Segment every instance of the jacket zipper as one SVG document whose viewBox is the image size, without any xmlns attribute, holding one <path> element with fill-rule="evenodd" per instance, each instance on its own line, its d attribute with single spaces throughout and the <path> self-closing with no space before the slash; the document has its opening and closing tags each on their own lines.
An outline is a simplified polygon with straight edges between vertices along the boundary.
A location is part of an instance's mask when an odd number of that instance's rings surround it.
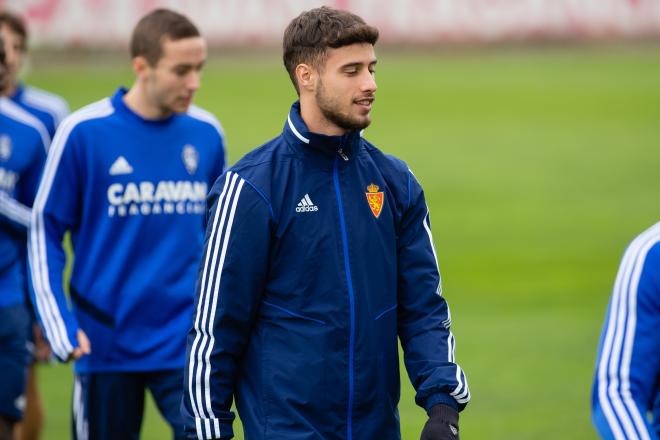
<svg viewBox="0 0 660 440">
<path fill-rule="evenodd" d="M 339 165 L 339 155 L 344 161 L 348 161 L 348 157 L 343 153 L 342 149 L 338 149 L 338 155 L 335 159 L 333 173 L 333 177 L 336 195 L 338 203 L 344 258 L 345 271 L 347 279 L 350 309 L 350 326 L 349 349 L 349 388 L 347 426 L 347 439 L 352 440 L 352 420 L 353 404 L 354 382 L 353 372 L 354 366 L 355 318 L 355 311 L 354 296 L 348 250 L 348 246 L 347 233 L 344 215 L 342 200 L 339 183 L 338 169 Z"/>
</svg>

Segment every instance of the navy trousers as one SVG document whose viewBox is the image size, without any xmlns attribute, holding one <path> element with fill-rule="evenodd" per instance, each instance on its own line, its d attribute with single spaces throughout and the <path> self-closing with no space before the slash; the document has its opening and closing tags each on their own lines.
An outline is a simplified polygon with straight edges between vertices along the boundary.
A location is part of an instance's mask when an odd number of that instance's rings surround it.
<svg viewBox="0 0 660 440">
<path fill-rule="evenodd" d="M 72 426 L 74 440 L 138 440 L 144 411 L 145 390 L 149 390 L 162 416 L 172 428 L 174 439 L 184 439 L 183 420 L 180 414 L 180 408 L 183 386 L 183 370 L 168 370 L 149 372 L 120 372 L 77 374 L 75 378 L 72 408 L 73 421 Z"/>
<path fill-rule="evenodd" d="M 24 304 L 19 304 L 0 308 L 0 415 L 13 420 L 21 420 L 25 402 L 25 390 L 27 378 L 27 369 L 29 357 L 29 353 L 26 345 L 30 320 L 28 312 Z"/>
</svg>

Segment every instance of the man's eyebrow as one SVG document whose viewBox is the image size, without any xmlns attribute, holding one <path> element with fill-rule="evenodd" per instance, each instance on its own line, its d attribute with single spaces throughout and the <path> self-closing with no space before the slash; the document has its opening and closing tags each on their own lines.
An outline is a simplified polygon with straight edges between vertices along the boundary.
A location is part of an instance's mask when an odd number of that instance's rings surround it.
<svg viewBox="0 0 660 440">
<path fill-rule="evenodd" d="M 175 69 L 182 68 L 193 68 L 197 67 L 204 66 L 206 60 L 199 63 L 185 63 L 175 64 L 175 65 L 171 67 Z"/>
<path fill-rule="evenodd" d="M 359 67 L 365 64 L 366 63 L 355 61 L 357 62 L 350 62 L 343 65 L 339 68 L 343 69 L 351 67 Z M 370 62 L 369 61 L 368 66 L 372 66 L 376 64 L 377 64 L 377 60 L 374 60 Z"/>
</svg>

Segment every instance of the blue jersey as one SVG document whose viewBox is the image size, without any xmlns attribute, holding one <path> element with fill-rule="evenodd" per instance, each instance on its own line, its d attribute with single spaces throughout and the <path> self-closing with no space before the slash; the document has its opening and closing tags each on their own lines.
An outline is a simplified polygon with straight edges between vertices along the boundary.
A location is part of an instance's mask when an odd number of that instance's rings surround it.
<svg viewBox="0 0 660 440">
<path fill-rule="evenodd" d="M 605 439 L 629 439 L 660 440 L 660 222 L 638 236 L 629 246 L 624 255 L 615 283 L 600 343 L 593 392 L 593 421 L 601 437 Z"/>
<path fill-rule="evenodd" d="M 65 360 L 76 345 L 76 330 L 82 327 L 91 341 L 92 353 L 76 362 L 76 371 L 80 373 L 107 371 L 145 371 L 182 368 L 185 354 L 185 334 L 189 328 L 193 302 L 196 265 L 202 250 L 205 222 L 205 198 L 210 186 L 224 168 L 224 140 L 219 123 L 212 115 L 194 106 L 186 113 L 158 120 L 145 120 L 127 107 L 123 100 L 126 91 L 120 88 L 115 95 L 76 111 L 62 123 L 53 141 L 34 206 L 29 245 L 31 279 L 38 316 L 55 354 Z M 66 230 L 71 230 L 74 258 L 70 284 L 70 295 L 74 311 L 69 310 L 62 287 L 62 273 L 66 259 L 61 243 Z"/>
<path fill-rule="evenodd" d="M 41 121 L 46 128 L 51 138 L 53 138 L 56 129 L 64 118 L 69 114 L 69 109 L 68 105 L 64 99 L 54 94 L 34 87 L 18 84 L 14 93 L 10 99 Z"/>
<path fill-rule="evenodd" d="M 232 434 L 232 401 L 235 397 L 247 439 L 400 439 L 398 405 L 400 389 L 397 335 L 401 339 L 407 371 L 417 392 L 415 401 L 427 410 L 440 402 L 461 410 L 471 397 L 465 376 L 455 360 L 448 305 L 443 297 L 428 212 L 421 186 L 402 161 L 382 153 L 354 131 L 343 136 L 325 136 L 309 132 L 295 103 L 281 135 L 244 157 L 218 180 L 211 192 L 206 247 L 199 267 L 194 325 L 189 335 L 183 410 L 188 438 L 229 438 Z"/>
<path fill-rule="evenodd" d="M 50 141 L 45 128 L 37 119 L 6 98 L 0 98 L 0 308 L 24 302 L 25 296 L 24 265 L 26 241 L 26 232 L 30 219 L 30 211 L 46 155 L 46 150 Z"/>
</svg>

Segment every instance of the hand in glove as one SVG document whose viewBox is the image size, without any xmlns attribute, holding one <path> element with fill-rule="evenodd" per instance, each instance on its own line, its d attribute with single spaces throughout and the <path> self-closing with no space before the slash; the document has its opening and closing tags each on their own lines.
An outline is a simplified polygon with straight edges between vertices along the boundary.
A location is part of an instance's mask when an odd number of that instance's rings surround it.
<svg viewBox="0 0 660 440">
<path fill-rule="evenodd" d="M 432 407 L 428 413 L 429 419 L 425 425 L 421 435 L 421 440 L 459 440 L 458 423 L 458 412 L 448 405 L 443 404 L 439 404 Z"/>
</svg>

